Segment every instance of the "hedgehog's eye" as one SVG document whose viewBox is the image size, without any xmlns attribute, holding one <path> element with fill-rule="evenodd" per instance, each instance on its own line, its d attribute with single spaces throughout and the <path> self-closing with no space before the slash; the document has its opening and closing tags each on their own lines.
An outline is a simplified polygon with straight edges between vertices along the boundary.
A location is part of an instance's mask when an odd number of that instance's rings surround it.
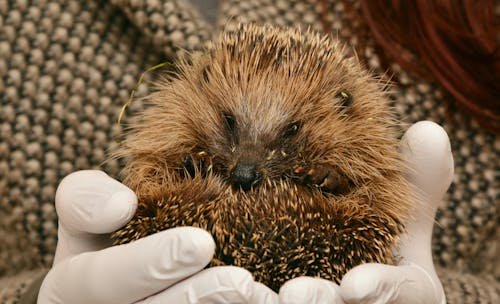
<svg viewBox="0 0 500 304">
<path fill-rule="evenodd" d="M 208 69 L 210 68 L 206 67 L 202 70 L 202 76 L 204 81 L 208 83 L 209 82 Z"/>
<path fill-rule="evenodd" d="M 352 95 L 348 92 L 343 90 L 343 91 L 338 92 L 335 96 L 335 98 L 339 99 L 341 101 L 341 105 L 343 108 L 347 108 L 348 107 L 352 104 L 353 100 L 353 99 Z"/>
<path fill-rule="evenodd" d="M 234 132 L 236 127 L 236 121 L 234 116 L 228 113 L 224 113 L 223 116 L 227 127 L 230 132 Z"/>
<path fill-rule="evenodd" d="M 290 138 L 296 135 L 298 132 L 300 128 L 300 124 L 298 122 L 294 122 L 294 123 L 289 124 L 285 130 L 283 134 L 283 137 L 286 138 Z"/>
</svg>

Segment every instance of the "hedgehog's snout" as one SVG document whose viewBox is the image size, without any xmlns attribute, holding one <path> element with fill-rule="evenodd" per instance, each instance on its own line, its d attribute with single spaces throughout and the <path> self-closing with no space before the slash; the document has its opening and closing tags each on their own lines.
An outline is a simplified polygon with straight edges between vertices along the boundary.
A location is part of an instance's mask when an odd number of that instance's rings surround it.
<svg viewBox="0 0 500 304">
<path fill-rule="evenodd" d="M 258 169 L 256 164 L 252 162 L 243 162 L 239 161 L 230 172 L 230 181 L 233 187 L 237 189 L 241 189 L 247 191 L 259 183 L 262 179 L 262 173 Z"/>
</svg>

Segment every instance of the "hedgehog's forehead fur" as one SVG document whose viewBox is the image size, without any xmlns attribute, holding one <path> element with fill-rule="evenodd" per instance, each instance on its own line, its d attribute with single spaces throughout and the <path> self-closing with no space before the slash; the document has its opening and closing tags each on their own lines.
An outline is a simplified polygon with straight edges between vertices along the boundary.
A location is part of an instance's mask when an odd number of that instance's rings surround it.
<svg viewBox="0 0 500 304">
<path fill-rule="evenodd" d="M 196 56 L 187 62 L 179 63 L 178 79 L 167 79 L 158 86 L 158 92 L 152 95 L 159 103 L 158 115 L 176 117 L 171 122 L 177 129 L 179 122 L 185 123 L 190 129 L 190 133 L 176 141 L 176 146 L 183 140 L 192 141 L 194 132 L 198 136 L 214 140 L 220 137 L 227 137 L 221 124 L 222 115 L 227 114 L 234 115 L 241 132 L 247 132 L 245 139 L 257 142 L 276 139 L 281 131 L 290 123 L 297 121 L 305 123 L 305 127 L 314 126 L 315 132 L 300 132 L 309 137 L 336 129 L 337 135 L 357 125 L 362 128 L 381 124 L 375 123 L 369 124 L 370 119 L 384 119 L 383 133 L 388 130 L 385 126 L 392 119 L 387 115 L 383 93 L 376 81 L 361 68 L 355 58 L 344 58 L 344 47 L 339 43 L 312 33 L 301 33 L 297 30 L 282 31 L 276 28 L 247 25 L 234 32 L 226 32 L 201 55 Z M 335 96 L 344 91 L 352 94 L 355 103 L 349 113 L 343 113 L 341 106 L 341 101 Z M 164 119 L 159 119 L 158 123 L 164 124 Z M 324 132 L 318 131 L 324 126 Z"/>
<path fill-rule="evenodd" d="M 284 30 L 268 26 L 242 25 L 238 30 L 224 33 L 202 53 L 178 63 L 175 75 L 160 82 L 156 91 L 147 98 L 151 105 L 134 125 L 116 155 L 128 159 L 125 182 L 135 190 L 144 193 L 168 180 L 175 179 L 188 156 L 203 150 L 221 159 L 226 173 L 242 158 L 249 157 L 258 163 L 266 178 L 281 179 L 288 177 L 294 165 L 330 165 L 347 177 L 356 186 L 365 186 L 377 180 L 393 179 L 394 185 L 404 185 L 399 177 L 403 167 L 397 150 L 396 129 L 381 82 L 366 72 L 355 58 L 345 56 L 344 47 L 336 41 L 313 33 L 290 29 Z M 289 126 L 298 128 L 297 134 L 287 138 Z M 391 208 L 399 208 L 390 201 Z"/>
</svg>

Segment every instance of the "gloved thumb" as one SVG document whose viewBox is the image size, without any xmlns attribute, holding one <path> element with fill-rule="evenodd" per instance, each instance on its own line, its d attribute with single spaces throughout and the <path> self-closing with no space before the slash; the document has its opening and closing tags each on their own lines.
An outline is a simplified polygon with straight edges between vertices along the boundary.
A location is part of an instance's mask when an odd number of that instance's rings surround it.
<svg viewBox="0 0 500 304">
<path fill-rule="evenodd" d="M 133 191 L 124 185 L 110 177 L 105 172 L 94 170 L 84 170 L 75 172 L 69 175 L 62 180 L 57 190 L 55 200 L 56 208 L 60 223 L 69 231 L 76 234 L 81 233 L 87 233 L 98 234 L 109 233 L 121 227 L 128 222 L 135 212 L 137 205 L 137 198 Z"/>
<path fill-rule="evenodd" d="M 402 139 L 400 145 L 400 149 L 404 159 L 411 169 L 407 176 L 408 180 L 420 194 L 425 196 L 425 199 L 433 201 L 440 200 L 450 185 L 452 180 L 454 171 L 453 158 L 449 139 L 445 130 L 440 126 L 430 121 L 420 121 L 409 128 Z"/>
<path fill-rule="evenodd" d="M 111 241 L 108 234 L 126 224 L 133 216 L 137 207 L 137 197 L 129 188 L 110 177 L 102 171 L 90 170 L 73 172 L 62 180 L 56 192 L 56 209 L 59 218 L 58 237 L 58 243 L 54 260 L 54 265 L 64 259 L 84 252 L 101 250 L 111 245 Z"/>
</svg>

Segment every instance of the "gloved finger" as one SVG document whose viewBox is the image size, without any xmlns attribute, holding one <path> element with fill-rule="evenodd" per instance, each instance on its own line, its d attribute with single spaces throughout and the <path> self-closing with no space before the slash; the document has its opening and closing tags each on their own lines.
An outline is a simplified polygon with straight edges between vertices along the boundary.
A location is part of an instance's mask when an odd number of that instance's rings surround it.
<svg viewBox="0 0 500 304">
<path fill-rule="evenodd" d="M 54 261 L 55 264 L 68 257 L 89 251 L 96 251 L 111 246 L 111 241 L 107 234 L 119 228 L 129 221 L 134 214 L 137 206 L 137 199 L 135 195 L 129 188 L 108 176 L 104 172 L 95 170 L 76 171 L 62 180 L 56 192 L 56 209 L 59 217 L 58 238 L 58 244 Z"/>
<path fill-rule="evenodd" d="M 440 295 L 436 290 L 433 282 L 424 270 L 419 267 L 412 265 L 393 266 L 389 265 L 369 263 L 358 266 L 349 271 L 343 278 L 341 282 L 339 292 L 346 304 L 394 304 L 398 303 L 415 304 L 441 303 Z"/>
<path fill-rule="evenodd" d="M 157 294 L 137 303 L 138 304 L 158 304 L 171 303 L 182 304 L 197 303 L 201 304 L 206 303 L 216 303 L 220 304 L 231 303 L 259 303 L 270 304 L 279 303 L 270 295 L 261 297 L 266 301 L 260 302 L 251 302 L 255 292 L 263 292 L 255 283 L 250 273 L 242 268 L 231 266 L 222 266 L 220 267 L 208 268 L 181 282 Z"/>
<path fill-rule="evenodd" d="M 128 244 L 112 247 L 96 252 L 87 252 L 65 260 L 53 267 L 45 279 L 40 292 L 40 303 L 121 303 L 132 303 L 152 295 L 201 270 L 212 258 L 215 246 L 213 239 L 207 231 L 193 227 L 181 227 L 164 231 L 147 237 Z"/>
<path fill-rule="evenodd" d="M 65 227 L 67 231 L 76 235 L 84 233 L 97 234 L 109 233 L 121 227 L 128 222 L 135 212 L 137 205 L 137 198 L 133 191 L 124 185 L 110 177 L 102 171 L 92 170 L 84 170 L 75 172 L 65 177 L 61 182 L 56 192 L 55 200 L 58 217 L 61 225 Z"/>
<path fill-rule="evenodd" d="M 285 283 L 279 290 L 279 297 L 280 303 L 287 304 L 345 304 L 339 294 L 339 286 L 333 282 L 319 278 L 307 277 L 298 277 L 300 278 L 293 279 Z"/>
<path fill-rule="evenodd" d="M 402 234 L 399 249 L 399 254 L 405 262 L 413 263 L 424 269 L 431 278 L 439 297 L 444 299 L 444 292 L 438 276 L 435 271 L 431 247 L 431 240 L 435 214 L 444 194 L 449 186 L 453 177 L 454 170 L 450 144 L 447 134 L 439 125 L 426 121 L 415 124 L 407 131 L 401 142 L 401 151 L 405 160 L 410 168 L 407 178 L 415 195 L 415 206 L 411 212 L 412 219 L 406 223 L 406 231 Z"/>
<path fill-rule="evenodd" d="M 407 131 L 401 141 L 400 149 L 404 159 L 411 169 L 407 176 L 408 181 L 417 189 L 431 199 L 441 199 L 451 183 L 454 171 L 453 159 L 449 140 L 447 134 L 444 129 L 435 123 L 428 121 L 421 121 L 411 126 Z"/>
</svg>

